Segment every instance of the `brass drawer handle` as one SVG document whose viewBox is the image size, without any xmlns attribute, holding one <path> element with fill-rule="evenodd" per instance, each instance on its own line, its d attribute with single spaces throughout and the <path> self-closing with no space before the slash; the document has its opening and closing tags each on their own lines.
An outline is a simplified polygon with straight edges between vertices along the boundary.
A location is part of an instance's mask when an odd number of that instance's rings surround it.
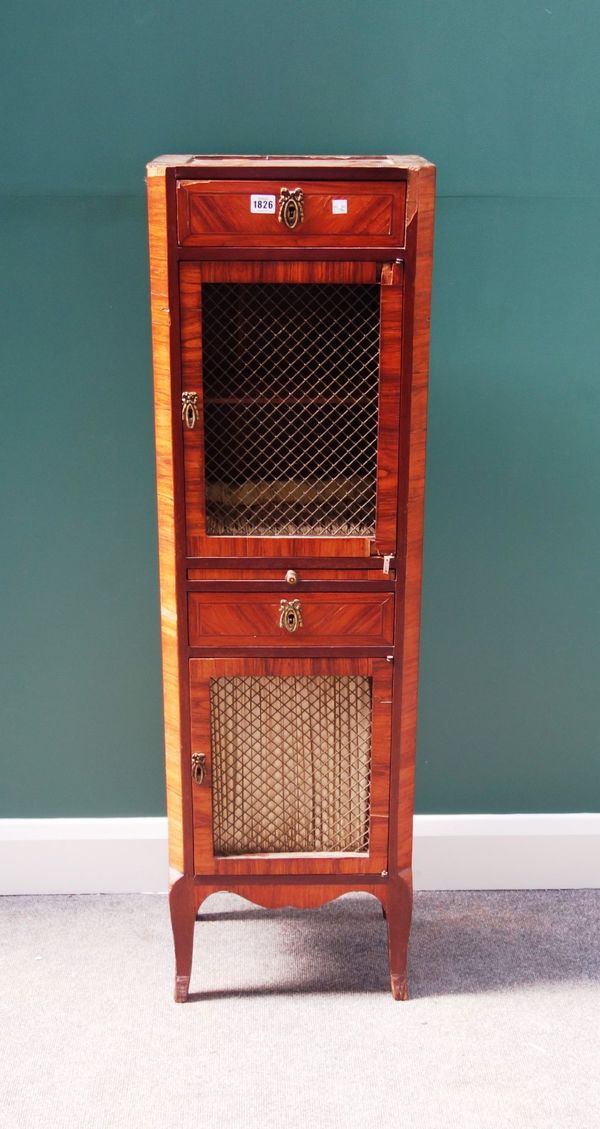
<svg viewBox="0 0 600 1129">
<path fill-rule="evenodd" d="M 290 189 L 286 187 L 281 187 L 280 194 L 278 220 L 291 230 L 304 220 L 304 196 L 301 188 Z"/>
<path fill-rule="evenodd" d="M 283 598 L 280 602 L 280 611 L 279 626 L 291 633 L 295 632 L 298 628 L 303 626 L 302 613 L 299 599 L 289 601 Z"/>
<path fill-rule="evenodd" d="M 197 753 L 192 755 L 192 779 L 195 784 L 200 785 L 203 783 L 205 777 L 206 759 L 206 755 L 202 753 Z"/>
<path fill-rule="evenodd" d="M 182 392 L 182 419 L 187 429 L 191 430 L 195 427 L 198 420 L 198 409 L 197 404 L 198 394 L 195 392 Z"/>
</svg>

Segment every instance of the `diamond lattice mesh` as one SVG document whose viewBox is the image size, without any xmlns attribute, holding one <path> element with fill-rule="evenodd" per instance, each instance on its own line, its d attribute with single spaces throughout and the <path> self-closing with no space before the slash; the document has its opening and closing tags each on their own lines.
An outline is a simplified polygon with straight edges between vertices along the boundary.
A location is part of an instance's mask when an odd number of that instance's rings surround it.
<svg viewBox="0 0 600 1129">
<path fill-rule="evenodd" d="M 206 522 L 208 534 L 373 536 L 375 525 L 379 352 L 379 286 L 367 284 L 212 284 L 202 286 L 202 349 L 203 365 Z"/>
<path fill-rule="evenodd" d="M 368 851 L 371 741 L 371 680 L 366 677 L 322 676 L 275 677 L 267 676 L 218 677 L 210 681 L 214 852 L 218 855 L 276 852 L 364 852 Z"/>
</svg>

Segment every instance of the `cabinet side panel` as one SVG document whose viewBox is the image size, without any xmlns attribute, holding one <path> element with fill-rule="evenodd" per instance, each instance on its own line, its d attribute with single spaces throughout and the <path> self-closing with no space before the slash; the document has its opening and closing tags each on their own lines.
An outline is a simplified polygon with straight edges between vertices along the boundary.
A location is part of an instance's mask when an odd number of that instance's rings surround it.
<svg viewBox="0 0 600 1129">
<path fill-rule="evenodd" d="M 401 692 L 399 802 L 397 865 L 402 870 L 411 866 L 417 708 L 425 475 L 431 285 L 433 239 L 435 168 L 429 164 L 413 175 L 418 187 L 416 222 L 417 226 L 410 368 L 410 405 L 406 530 L 403 614 L 401 668 Z"/>
<path fill-rule="evenodd" d="M 172 410 L 170 348 L 170 320 L 168 290 L 168 263 L 166 209 L 166 177 L 158 175 L 148 177 L 148 202 L 151 304 L 154 385 L 156 468 L 159 556 L 163 687 L 166 764 L 166 788 L 169 831 L 169 865 L 179 872 L 184 872 L 181 753 L 180 678 L 178 648 L 178 619 L 177 615 L 174 477 L 174 460 L 172 438 Z"/>
</svg>

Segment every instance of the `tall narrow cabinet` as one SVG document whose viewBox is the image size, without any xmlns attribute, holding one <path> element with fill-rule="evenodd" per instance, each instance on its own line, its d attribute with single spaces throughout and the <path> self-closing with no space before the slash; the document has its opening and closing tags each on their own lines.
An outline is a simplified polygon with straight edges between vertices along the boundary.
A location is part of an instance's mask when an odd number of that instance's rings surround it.
<svg viewBox="0 0 600 1129">
<path fill-rule="evenodd" d="M 434 166 L 420 157 L 231 156 L 189 155 L 157 157 L 147 168 L 149 219 L 167 793 L 171 879 L 170 903 L 176 958 L 175 999 L 183 1002 L 188 995 L 196 914 L 205 897 L 218 890 L 234 891 L 262 906 L 316 907 L 349 891 L 366 891 L 379 899 L 387 920 L 391 990 L 396 999 L 407 997 L 406 962 L 412 903 L 411 859 L 434 180 Z"/>
</svg>

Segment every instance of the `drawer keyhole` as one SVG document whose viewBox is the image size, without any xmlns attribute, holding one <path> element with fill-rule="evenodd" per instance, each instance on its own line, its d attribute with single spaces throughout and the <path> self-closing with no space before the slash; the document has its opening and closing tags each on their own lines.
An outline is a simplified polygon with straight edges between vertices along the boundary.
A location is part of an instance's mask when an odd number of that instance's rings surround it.
<svg viewBox="0 0 600 1129">
<path fill-rule="evenodd" d="M 299 600 L 295 600 L 289 601 L 283 598 L 280 603 L 280 611 L 279 626 L 291 633 L 295 632 L 299 627 L 303 626 L 301 606 Z"/>
<path fill-rule="evenodd" d="M 292 231 L 304 218 L 304 198 L 302 188 L 296 188 L 292 190 L 286 187 L 282 187 L 280 193 L 278 220 Z"/>
</svg>

